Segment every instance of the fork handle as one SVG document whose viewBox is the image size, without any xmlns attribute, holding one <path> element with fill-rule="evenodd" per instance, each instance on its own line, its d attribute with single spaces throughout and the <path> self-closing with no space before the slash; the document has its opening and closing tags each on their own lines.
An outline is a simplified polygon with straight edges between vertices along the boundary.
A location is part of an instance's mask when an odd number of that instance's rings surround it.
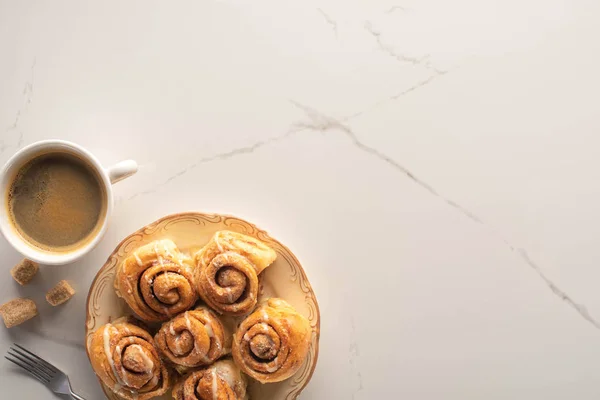
<svg viewBox="0 0 600 400">
<path fill-rule="evenodd" d="M 71 391 L 71 393 L 70 394 L 73 399 L 80 400 L 85 400 L 84 398 L 78 395 Z"/>
</svg>

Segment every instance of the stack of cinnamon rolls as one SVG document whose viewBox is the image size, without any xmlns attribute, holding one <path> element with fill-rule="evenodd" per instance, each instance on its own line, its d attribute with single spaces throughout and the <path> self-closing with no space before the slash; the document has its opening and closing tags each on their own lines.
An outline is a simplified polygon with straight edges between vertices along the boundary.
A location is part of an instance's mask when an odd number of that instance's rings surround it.
<svg viewBox="0 0 600 400">
<path fill-rule="evenodd" d="M 103 383 L 121 398 L 129 400 L 144 400 L 163 395 L 171 389 L 174 400 L 245 400 L 248 378 L 263 383 L 279 382 L 289 378 L 297 372 L 307 355 L 312 331 L 308 320 L 282 299 L 270 298 L 259 303 L 259 275 L 276 260 L 276 252 L 264 243 L 252 237 L 229 231 L 218 231 L 201 250 L 192 255 L 183 254 L 172 240 L 158 240 L 138 248 L 117 267 L 115 290 L 131 309 L 136 318 L 125 317 L 103 326 L 95 331 L 89 343 L 89 352 L 93 368 Z"/>
</svg>

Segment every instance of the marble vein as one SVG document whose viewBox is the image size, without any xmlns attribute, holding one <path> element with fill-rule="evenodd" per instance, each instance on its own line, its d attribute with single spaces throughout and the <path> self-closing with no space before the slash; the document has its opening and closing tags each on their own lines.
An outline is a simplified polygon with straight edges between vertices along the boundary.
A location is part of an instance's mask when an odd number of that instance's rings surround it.
<svg viewBox="0 0 600 400">
<path fill-rule="evenodd" d="M 348 138 L 356 148 L 380 160 L 404 175 L 427 192 L 436 197 L 474 222 L 484 226 L 501 239 L 503 243 L 527 265 L 535 271 L 552 293 L 573 309 L 585 320 L 596 328 L 600 330 L 600 323 L 590 315 L 585 306 L 576 302 L 573 298 L 560 288 L 544 274 L 542 268 L 531 259 L 526 250 L 515 246 L 496 232 L 493 228 L 483 222 L 480 218 L 465 207 L 441 194 L 434 188 L 400 163 L 379 150 L 362 142 L 356 134 L 343 122 L 296 101 L 290 100 L 291 103 L 305 114 L 306 119 L 296 122 L 285 134 L 258 141 L 253 144 L 203 158 L 172 175 L 152 189 L 134 194 L 128 200 L 155 192 L 161 187 L 184 175 L 189 171 L 203 164 L 219 160 L 226 160 L 241 154 L 249 154 L 260 148 L 283 140 L 300 131 L 309 130 L 325 132 L 330 131 L 338 131 Z M 397 96 L 407 94 L 428 83 L 429 82 L 425 81 L 408 89 Z M 360 380 L 360 374 L 356 378 Z M 359 388 L 362 389 L 362 382 Z"/>
<path fill-rule="evenodd" d="M 260 148 L 284 139 L 295 133 L 295 130 L 291 130 L 280 136 L 275 136 L 267 139 L 258 141 L 253 144 L 202 158 L 175 173 L 162 182 L 158 184 L 152 189 L 136 193 L 126 199 L 128 200 L 132 200 L 138 197 L 154 193 L 158 191 L 158 189 L 168 184 L 192 170 L 203 164 L 215 161 L 229 159 L 238 155 L 251 153 Z"/>
<path fill-rule="evenodd" d="M 321 127 L 313 125 L 320 118 L 313 118 L 310 124 L 303 126 L 303 122 L 296 122 L 291 130 L 282 135 L 263 140 L 258 141 L 248 146 L 238 148 L 211 156 L 203 158 L 189 165 L 171 176 L 151 189 L 135 193 L 126 199 L 127 201 L 132 200 L 138 197 L 145 196 L 157 192 L 159 188 L 164 186 L 202 164 L 218 160 L 224 160 L 240 154 L 251 153 L 257 149 L 267 145 L 284 139 L 299 131 L 306 129 L 325 131 L 332 129 L 337 126 L 331 125 L 332 121 L 340 125 L 336 127 L 343 131 L 348 129 L 342 123 L 350 120 L 376 108 L 390 100 L 395 100 L 420 88 L 425 86 L 441 75 L 445 74 L 449 71 L 434 71 L 434 74 L 425 80 L 418 83 L 399 93 L 377 103 L 367 109 L 348 116 L 343 118 L 339 121 L 329 118 L 321 119 Z M 304 106 L 292 100 L 289 101 L 299 108 L 304 110 Z M 371 149 L 362 149 L 369 152 Z M 456 206 L 451 201 L 449 204 Z M 399 164 L 398 167 L 402 168 Z"/>
<path fill-rule="evenodd" d="M 476 222 L 481 223 L 480 219 L 463 207 L 451 200 L 446 198 L 439 193 L 431 186 L 417 176 L 405 167 L 390 157 L 376 149 L 363 143 L 351 129 L 340 121 L 334 118 L 325 115 L 311 108 L 294 101 L 293 104 L 302 110 L 309 120 L 296 123 L 295 126 L 320 131 L 334 130 L 335 129 L 341 132 L 360 150 L 377 158 L 396 169 L 409 178 L 428 192 L 433 195 L 443 200 L 448 204 Z"/>
<path fill-rule="evenodd" d="M 352 395 L 352 399 L 355 399 L 359 392 L 364 389 L 363 383 L 362 374 L 358 365 L 358 358 L 360 357 L 360 353 L 358 343 L 356 339 L 356 329 L 355 322 L 353 317 L 351 317 L 351 340 L 349 348 L 349 363 L 353 370 L 355 374 L 355 378 L 356 386 L 353 390 Z"/>
<path fill-rule="evenodd" d="M 391 96 L 389 99 L 391 100 L 395 100 L 427 85 L 432 82 L 439 77 L 449 72 L 447 71 L 436 70 L 432 75 L 425 79 L 396 94 Z"/>
<path fill-rule="evenodd" d="M 496 236 L 527 265 L 535 271 L 554 295 L 558 297 L 594 327 L 600 330 L 600 322 L 592 317 L 585 306 L 577 302 L 544 274 L 542 268 L 531 259 L 526 250 L 513 245 L 477 216 L 465 207 L 444 196 L 401 164 L 377 149 L 362 142 L 354 132 L 346 125 L 341 122 L 314 109 L 296 102 L 292 103 L 304 112 L 307 120 L 296 123 L 295 126 L 319 131 L 337 130 L 342 133 L 360 150 L 377 158 L 402 173 L 426 191 L 438 198 L 454 209 L 458 211 L 471 220 L 486 227 Z"/>
<path fill-rule="evenodd" d="M 446 74 L 450 71 L 446 70 L 435 70 L 432 75 L 421 81 L 389 97 L 379 101 L 373 104 L 365 109 L 349 115 L 341 119 L 342 122 L 345 122 L 360 116 L 375 109 L 376 109 L 389 101 L 394 101 L 421 88 L 422 88 L 429 84 L 441 76 Z"/>
<path fill-rule="evenodd" d="M 443 72 L 434 66 L 431 62 L 429 53 L 419 58 L 405 55 L 397 52 L 392 46 L 383 41 L 381 32 L 373 26 L 372 22 L 368 21 L 365 21 L 364 26 L 365 30 L 374 37 L 380 49 L 391 57 L 402 63 L 407 63 L 415 66 L 419 65 L 437 72 Z"/>
<path fill-rule="evenodd" d="M 333 31 L 336 38 L 338 37 L 338 29 L 337 22 L 326 13 L 320 8 L 316 9 L 324 18 L 326 22 L 326 23 L 330 25 Z"/>
<path fill-rule="evenodd" d="M 394 13 L 396 11 L 401 11 L 405 12 L 409 10 L 407 8 L 402 6 L 397 5 L 389 8 L 386 12 L 388 14 Z"/>
<path fill-rule="evenodd" d="M 31 103 L 33 98 L 34 86 L 33 87 L 34 79 L 34 74 L 37 61 L 35 57 L 30 68 L 30 76 L 29 80 L 25 84 L 23 90 L 24 102 L 22 106 L 18 109 L 12 124 L 6 129 L 6 133 L 9 133 L 13 131 L 18 131 L 19 135 L 16 144 L 17 148 L 21 147 L 24 141 L 24 134 L 21 130 L 19 126 L 23 115 L 25 114 L 29 107 Z M 10 146 L 6 145 L 3 141 L 0 145 L 0 154 Z"/>
<path fill-rule="evenodd" d="M 515 248 L 507 242 L 505 242 L 527 265 L 531 267 L 546 284 L 554 294 L 571 307 L 587 321 L 595 327 L 595 328 L 600 329 L 600 322 L 593 318 L 585 306 L 575 301 L 544 274 L 541 268 L 531 259 L 526 250 L 521 248 L 517 249 Z"/>
<path fill-rule="evenodd" d="M 15 117 L 14 122 L 8 127 L 6 131 L 9 132 L 17 129 L 21 116 L 21 109 L 19 109 L 16 114 Z"/>
</svg>

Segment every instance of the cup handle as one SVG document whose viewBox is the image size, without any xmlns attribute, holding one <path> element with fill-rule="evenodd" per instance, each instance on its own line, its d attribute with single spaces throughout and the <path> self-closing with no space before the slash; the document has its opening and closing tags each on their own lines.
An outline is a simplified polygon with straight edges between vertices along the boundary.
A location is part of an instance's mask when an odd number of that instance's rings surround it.
<svg viewBox="0 0 600 400">
<path fill-rule="evenodd" d="M 126 160 L 118 163 L 110 167 L 106 170 L 110 180 L 112 184 L 120 181 L 136 173 L 138 169 L 138 166 L 136 162 L 132 160 Z"/>
</svg>

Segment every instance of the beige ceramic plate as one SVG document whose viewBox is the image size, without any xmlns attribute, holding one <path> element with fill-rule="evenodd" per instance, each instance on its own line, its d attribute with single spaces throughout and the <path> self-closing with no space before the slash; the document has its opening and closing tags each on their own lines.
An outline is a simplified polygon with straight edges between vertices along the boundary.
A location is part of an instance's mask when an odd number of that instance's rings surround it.
<svg viewBox="0 0 600 400">
<path fill-rule="evenodd" d="M 274 264 L 261 273 L 262 289 L 259 299 L 278 297 L 285 299 L 310 321 L 313 331 L 309 354 L 302 368 L 292 377 L 284 382 L 262 385 L 253 381 L 249 385 L 250 400 L 294 400 L 309 382 L 317 362 L 320 321 L 319 310 L 315 295 L 301 265 L 289 249 L 252 224 L 234 217 L 197 213 L 183 213 L 165 217 L 144 227 L 126 238 L 119 244 L 98 273 L 89 291 L 87 303 L 86 342 L 97 328 L 130 312 L 126 305 L 114 292 L 113 285 L 116 267 L 133 251 L 140 246 L 157 239 L 166 238 L 172 239 L 183 251 L 194 251 L 206 244 L 215 232 L 226 229 L 246 234 L 260 239 L 276 250 L 278 257 Z M 112 400 L 119 399 L 104 386 L 107 397 Z M 170 395 L 159 399 L 171 399 Z"/>
</svg>

